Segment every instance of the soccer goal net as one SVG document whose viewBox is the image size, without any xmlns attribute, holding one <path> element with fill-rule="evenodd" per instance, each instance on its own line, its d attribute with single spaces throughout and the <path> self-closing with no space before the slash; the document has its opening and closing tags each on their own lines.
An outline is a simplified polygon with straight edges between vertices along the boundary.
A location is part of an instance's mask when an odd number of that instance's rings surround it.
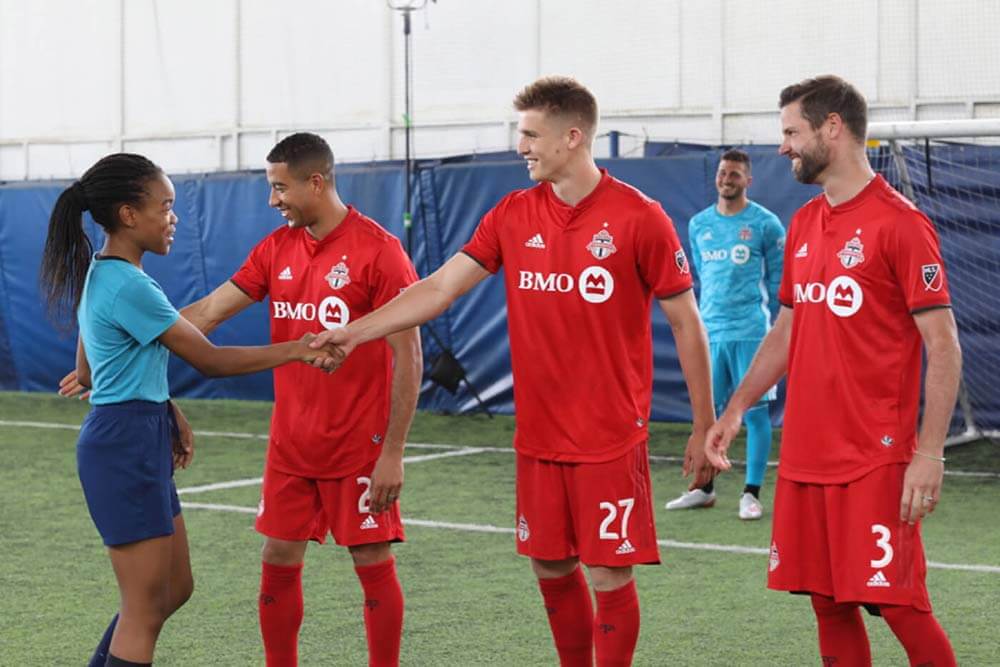
<svg viewBox="0 0 1000 667">
<path fill-rule="evenodd" d="M 868 150 L 874 168 L 930 217 L 938 230 L 950 285 L 951 296 L 963 351 L 964 367 L 958 407 L 947 443 L 957 444 L 983 438 L 1000 439 L 1000 118 L 962 121 L 922 121 L 870 124 Z"/>
</svg>

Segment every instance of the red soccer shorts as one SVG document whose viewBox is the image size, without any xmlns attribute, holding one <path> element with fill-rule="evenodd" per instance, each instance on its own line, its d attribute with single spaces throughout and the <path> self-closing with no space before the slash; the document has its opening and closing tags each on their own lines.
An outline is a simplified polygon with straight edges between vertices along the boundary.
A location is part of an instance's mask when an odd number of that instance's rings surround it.
<svg viewBox="0 0 1000 667">
<path fill-rule="evenodd" d="M 900 522 L 899 514 L 906 463 L 885 465 L 848 484 L 822 485 L 790 481 L 779 476 L 775 492 L 773 527 L 768 580 L 770 589 L 815 593 L 832 597 L 839 603 L 847 602 L 911 606 L 923 611 L 931 611 L 926 585 L 926 565 L 919 527 Z"/>
<path fill-rule="evenodd" d="M 371 473 L 375 465 L 374 459 L 354 474 L 339 479 L 313 479 L 286 474 L 266 465 L 260 503 L 254 528 L 267 537 L 291 541 L 314 540 L 323 544 L 328 532 L 332 533 L 335 542 L 343 547 L 383 542 L 399 542 L 405 539 L 398 502 L 393 503 L 391 509 L 378 514 L 369 513 L 369 493 Z"/>
<path fill-rule="evenodd" d="M 654 520 L 647 448 L 645 441 L 618 459 L 602 463 L 566 463 L 541 460 L 517 454 L 516 513 L 518 554 L 542 560 L 561 560 L 577 556 L 585 565 L 608 566 L 627 566 L 637 564 L 655 564 L 660 562 Z"/>
</svg>

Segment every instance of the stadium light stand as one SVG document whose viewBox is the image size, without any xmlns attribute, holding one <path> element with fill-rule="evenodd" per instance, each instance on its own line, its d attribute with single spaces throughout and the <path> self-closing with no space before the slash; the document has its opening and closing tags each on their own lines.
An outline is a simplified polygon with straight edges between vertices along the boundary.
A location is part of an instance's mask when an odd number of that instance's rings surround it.
<svg viewBox="0 0 1000 667">
<path fill-rule="evenodd" d="M 413 241 L 412 190 L 415 168 L 413 144 L 412 93 L 413 86 L 412 49 L 412 13 L 426 8 L 428 0 L 386 0 L 386 5 L 390 10 L 400 12 L 403 18 L 404 60 L 404 142 L 405 146 L 404 167 L 405 190 L 403 220 L 406 253 L 412 258 L 413 252 Z M 467 376 L 465 369 L 446 343 L 437 333 L 429 321 L 423 325 L 442 351 L 431 360 L 431 369 L 427 377 L 453 395 L 463 381 L 474 397 L 480 408 L 492 419 L 492 414 Z M 437 0 L 430 0 L 436 4 Z"/>
</svg>

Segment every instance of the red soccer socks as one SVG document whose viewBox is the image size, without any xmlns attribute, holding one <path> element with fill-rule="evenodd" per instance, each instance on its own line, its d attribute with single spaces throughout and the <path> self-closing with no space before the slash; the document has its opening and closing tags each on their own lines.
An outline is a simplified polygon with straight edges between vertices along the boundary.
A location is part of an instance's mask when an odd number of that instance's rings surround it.
<svg viewBox="0 0 1000 667">
<path fill-rule="evenodd" d="M 830 597 L 814 594 L 811 598 L 818 624 L 819 644 L 823 665 L 842 667 L 862 667 L 871 665 L 870 647 L 864 623 L 861 616 L 860 609 L 856 604 L 838 604 Z"/>
<path fill-rule="evenodd" d="M 880 610 L 882 616 L 906 651 L 911 665 L 926 667 L 955 667 L 956 659 L 950 641 L 933 614 L 907 606 L 881 605 Z"/>
<path fill-rule="evenodd" d="M 598 667 L 630 666 L 637 641 L 640 627 L 640 614 L 639 603 L 634 580 L 630 580 L 627 584 L 611 591 L 596 591 L 597 614 L 594 626 L 594 640 Z"/>
<path fill-rule="evenodd" d="M 364 614 L 370 667 L 394 667 L 399 664 L 400 647 L 404 613 L 404 596 L 396 573 L 394 557 L 380 563 L 366 566 L 354 566 L 364 592 Z"/>
<path fill-rule="evenodd" d="M 301 578 L 302 564 L 291 566 L 281 566 L 263 562 L 259 600 L 259 620 L 264 645 L 267 667 L 295 667 L 297 663 L 297 653 L 298 635 L 303 616 L 303 598 Z"/>
<path fill-rule="evenodd" d="M 571 574 L 562 577 L 539 579 L 538 581 L 556 647 L 562 667 L 591 667 L 593 663 L 593 635 L 594 617 L 589 588 L 581 568 L 577 567 Z"/>
</svg>

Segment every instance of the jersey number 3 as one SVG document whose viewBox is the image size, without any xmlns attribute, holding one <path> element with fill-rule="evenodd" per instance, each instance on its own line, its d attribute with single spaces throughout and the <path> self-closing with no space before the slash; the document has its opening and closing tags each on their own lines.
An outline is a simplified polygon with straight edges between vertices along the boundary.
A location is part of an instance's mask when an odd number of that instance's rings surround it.
<svg viewBox="0 0 1000 667">
<path fill-rule="evenodd" d="M 885 567 L 892 561 L 894 553 L 893 548 L 889 541 L 891 538 L 891 532 L 886 526 L 879 524 L 873 524 L 871 527 L 871 532 L 879 537 L 876 540 L 876 546 L 882 550 L 883 554 L 882 558 L 869 561 L 872 568 L 881 568 Z"/>
<path fill-rule="evenodd" d="M 634 503 L 634 498 L 625 498 L 617 501 L 617 507 L 614 503 L 608 502 L 600 502 L 600 509 L 607 513 L 600 525 L 599 532 L 600 539 L 609 540 L 625 539 L 628 535 L 628 524 L 630 516 Z M 617 517 L 619 507 L 623 508 L 622 516 L 620 525 L 621 529 L 620 538 L 618 533 L 609 531 L 609 528 Z"/>
</svg>

